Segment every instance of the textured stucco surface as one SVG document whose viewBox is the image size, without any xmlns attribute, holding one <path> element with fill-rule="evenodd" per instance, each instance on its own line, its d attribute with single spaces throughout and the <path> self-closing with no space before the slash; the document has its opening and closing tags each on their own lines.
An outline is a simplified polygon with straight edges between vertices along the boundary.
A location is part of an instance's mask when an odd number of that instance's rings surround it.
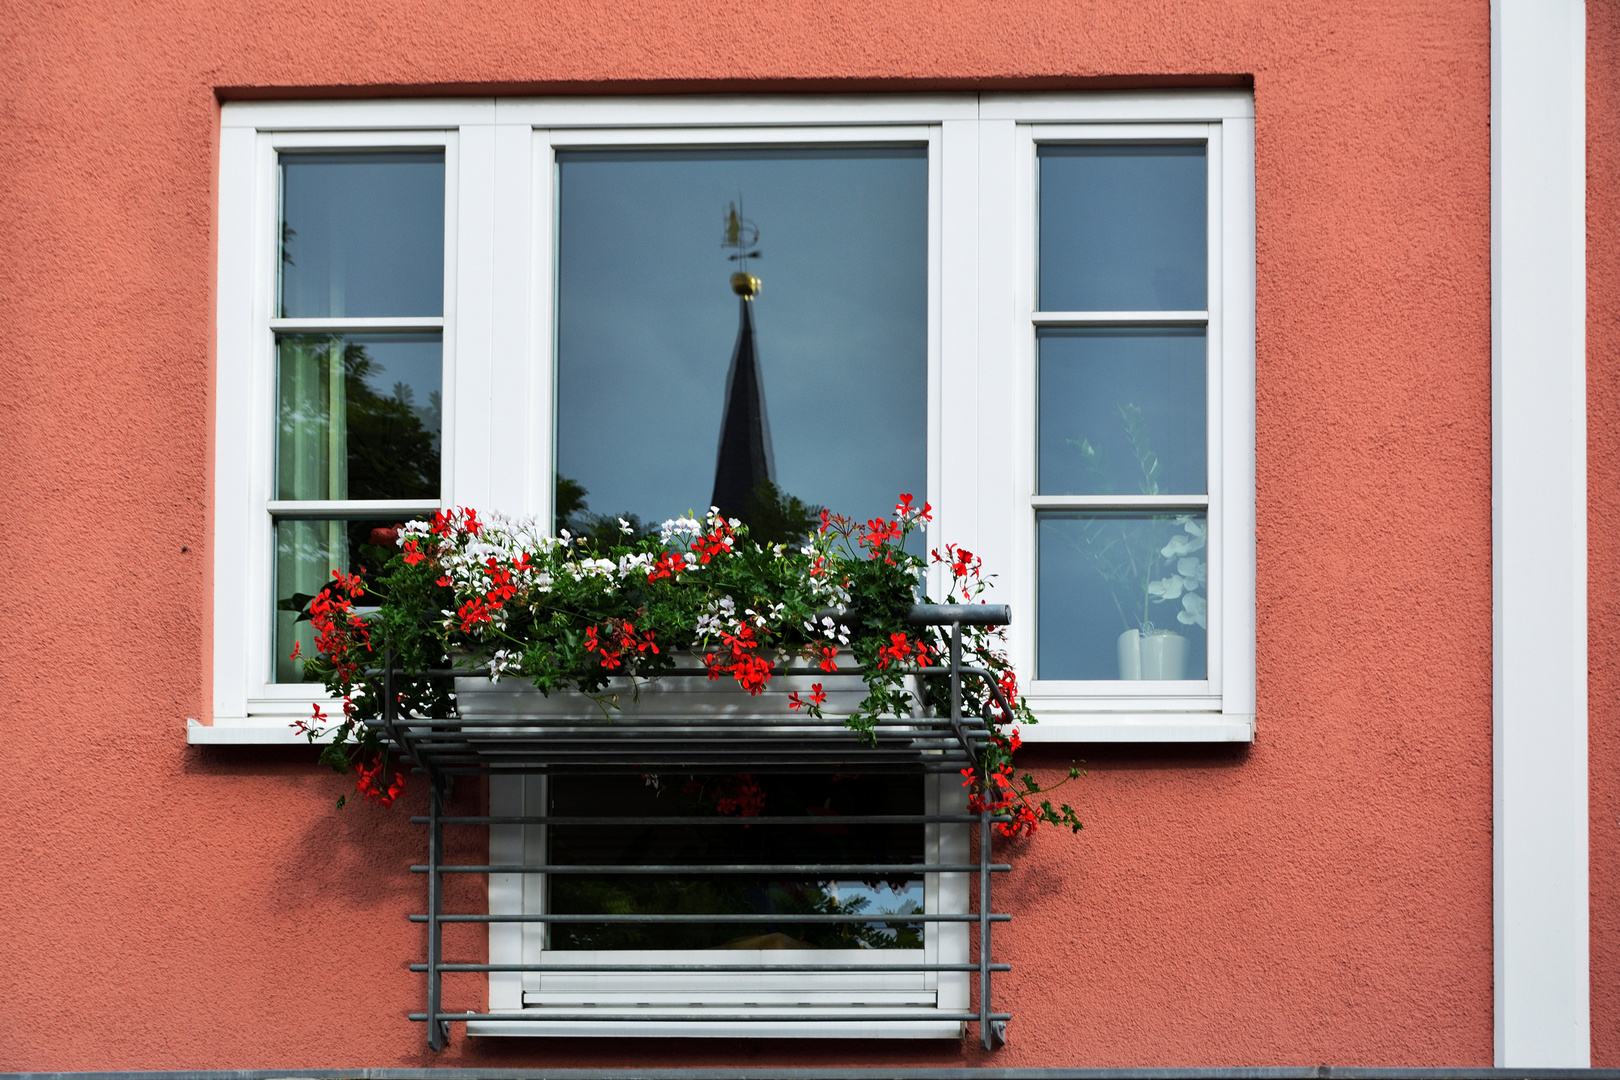
<svg viewBox="0 0 1620 1080">
<path fill-rule="evenodd" d="M 1620 306 L 1615 299 L 1620 296 L 1620 4 L 1588 4 L 1587 104 L 1588 426 L 1589 572 L 1589 685 L 1592 1064 L 1601 1067 L 1620 1067 L 1620 598 L 1605 586 L 1607 570 L 1620 555 Z"/>
<path fill-rule="evenodd" d="M 495 0 L 294 0 L 273 6 L 154 0 L 69 4 L 10 0 L 0 50 L 1 475 L 11 556 L 0 561 L 0 589 L 13 615 L 0 623 L 0 699 L 11 768 L 1 792 L 0 1070 L 540 1064 L 1483 1065 L 1491 1062 L 1489 258 L 1489 10 L 1477 1 L 781 0 L 778 4 Z M 1003 940 L 1013 1043 L 993 1059 L 957 1044 L 462 1041 L 434 1059 L 403 1014 L 420 1006 L 421 929 L 405 922 L 424 890 L 403 868 L 422 851 L 408 812 L 330 811 L 341 784 L 296 751 L 204 751 L 184 746 L 184 717 L 208 717 L 212 321 L 218 96 L 560 89 L 1162 85 L 1253 80 L 1258 120 L 1258 742 L 1247 750 L 1076 748 L 1092 770 L 1073 798 L 1091 825 L 1077 843 L 1049 832 L 1012 854 L 1018 870 L 999 892 L 1018 918 Z M 1614 927 L 1598 916 L 1594 962 L 1615 986 Z M 1597 994 L 1600 1042 L 1613 1063 L 1619 1000 Z M 1593 887 L 1612 912 L 1612 863 L 1602 864 Z M 1594 821 L 1594 850 L 1613 851 L 1615 831 Z M 447 1002 L 454 1009 L 482 1004 L 467 982 Z M 1072 755 L 1046 750 L 1030 760 L 1056 769 Z"/>
</svg>

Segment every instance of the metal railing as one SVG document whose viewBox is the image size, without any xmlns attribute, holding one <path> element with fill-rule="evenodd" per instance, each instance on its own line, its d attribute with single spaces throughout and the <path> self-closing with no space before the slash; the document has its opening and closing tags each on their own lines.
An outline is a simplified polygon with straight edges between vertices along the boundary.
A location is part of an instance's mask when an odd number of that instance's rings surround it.
<svg viewBox="0 0 1620 1080">
<path fill-rule="evenodd" d="M 982 813 L 839 815 L 838 826 L 978 826 L 978 858 L 970 862 L 824 862 L 605 865 L 568 863 L 446 864 L 443 831 L 450 827 L 647 824 L 726 828 L 738 825 L 827 826 L 827 818 L 815 816 L 592 817 L 568 815 L 447 815 L 445 802 L 457 776 L 691 773 L 955 773 L 978 764 L 981 748 L 993 735 L 988 716 L 963 715 L 963 676 L 979 676 L 1006 716 L 1010 706 L 989 671 L 962 663 L 962 625 L 1006 625 L 1010 614 L 1004 605 L 915 605 L 909 623 L 951 627 L 950 653 L 943 664 L 908 668 L 907 675 L 950 679 L 947 714 L 880 721 L 864 743 L 837 718 L 794 718 L 785 723 L 727 717 L 613 721 L 539 716 L 433 719 L 399 716 L 397 679 L 485 675 L 486 671 L 449 669 L 404 674 L 385 656 L 382 730 L 401 759 L 430 780 L 429 813 L 411 820 L 428 828 L 428 862 L 410 868 L 428 878 L 427 912 L 409 917 L 428 926 L 427 961 L 409 967 L 427 976 L 427 1009 L 409 1017 L 427 1024 L 429 1046 L 437 1051 L 447 1044 L 451 1022 L 635 1022 L 656 1029 L 670 1023 L 788 1023 L 953 1021 L 977 1025 L 986 1050 L 1003 1044 L 1009 1015 L 992 1009 L 992 975 L 1011 968 L 992 961 L 991 928 L 1011 916 L 992 912 L 991 876 L 1011 867 L 992 862 L 992 826 L 1008 819 Z M 763 924 L 825 925 L 964 924 L 977 927 L 977 959 L 964 962 L 847 964 L 503 963 L 445 962 L 442 928 L 449 924 Z M 689 875 L 748 875 L 803 881 L 958 873 L 977 875 L 977 911 L 888 914 L 674 914 L 447 913 L 443 909 L 445 875 L 517 874 L 674 876 Z M 977 1009 L 855 1007 L 822 1011 L 777 1007 L 661 1011 L 550 1007 L 477 1013 L 443 1011 L 442 978 L 447 973 L 646 974 L 904 974 L 977 973 Z M 813 669 L 777 668 L 784 674 L 818 674 Z M 667 674 L 704 675 L 701 669 Z"/>
</svg>

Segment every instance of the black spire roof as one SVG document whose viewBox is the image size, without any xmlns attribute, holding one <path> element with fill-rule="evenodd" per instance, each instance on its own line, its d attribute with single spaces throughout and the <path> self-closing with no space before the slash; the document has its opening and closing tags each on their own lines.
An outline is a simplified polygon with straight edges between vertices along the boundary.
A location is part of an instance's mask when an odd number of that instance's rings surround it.
<svg viewBox="0 0 1620 1080">
<path fill-rule="evenodd" d="M 766 408 L 750 294 L 740 296 L 739 330 L 727 377 L 713 492 L 711 502 L 726 517 L 740 517 L 749 496 L 766 480 L 774 482 L 774 458 Z"/>
</svg>

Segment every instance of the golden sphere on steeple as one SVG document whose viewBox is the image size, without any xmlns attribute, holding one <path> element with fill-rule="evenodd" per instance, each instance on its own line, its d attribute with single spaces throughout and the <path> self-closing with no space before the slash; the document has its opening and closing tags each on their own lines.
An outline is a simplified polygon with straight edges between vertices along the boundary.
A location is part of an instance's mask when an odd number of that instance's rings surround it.
<svg viewBox="0 0 1620 1080">
<path fill-rule="evenodd" d="M 749 260 L 758 258 L 758 228 L 753 222 L 743 216 L 740 196 L 738 201 L 729 204 L 723 215 L 724 228 L 722 246 L 734 249 L 728 260 L 740 264 L 739 269 L 730 276 L 730 283 L 734 293 L 746 300 L 751 300 L 760 290 L 762 282 L 760 278 L 748 272 Z"/>
</svg>

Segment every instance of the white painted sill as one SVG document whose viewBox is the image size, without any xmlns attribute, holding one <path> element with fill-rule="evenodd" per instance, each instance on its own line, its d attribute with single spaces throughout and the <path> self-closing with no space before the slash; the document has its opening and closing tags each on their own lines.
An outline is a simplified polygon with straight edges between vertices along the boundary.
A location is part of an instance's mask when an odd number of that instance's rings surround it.
<svg viewBox="0 0 1620 1080">
<path fill-rule="evenodd" d="M 1047 709 L 1037 702 L 1035 708 L 1042 722 L 1019 732 L 1024 742 L 1034 744 L 1113 743 L 1253 743 L 1255 736 L 1255 716 L 1205 711 L 1105 712 L 1063 712 Z M 280 717 L 219 717 L 210 726 L 188 717 L 186 742 L 190 745 L 308 745 L 308 739 Z"/>
</svg>

